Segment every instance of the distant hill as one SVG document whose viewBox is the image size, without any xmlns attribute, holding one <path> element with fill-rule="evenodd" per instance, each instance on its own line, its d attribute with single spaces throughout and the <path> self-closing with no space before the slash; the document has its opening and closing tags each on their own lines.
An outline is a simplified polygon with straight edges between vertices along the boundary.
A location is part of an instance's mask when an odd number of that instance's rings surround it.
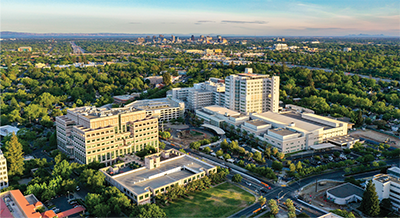
<svg viewBox="0 0 400 218">
<path fill-rule="evenodd" d="M 134 34 L 114 33 L 34 33 L 20 32 L 2 31 L 0 34 L 1 34 L 1 38 L 66 38 L 75 37 L 73 38 L 80 37 L 138 37 L 147 36 L 144 34 Z"/>
</svg>

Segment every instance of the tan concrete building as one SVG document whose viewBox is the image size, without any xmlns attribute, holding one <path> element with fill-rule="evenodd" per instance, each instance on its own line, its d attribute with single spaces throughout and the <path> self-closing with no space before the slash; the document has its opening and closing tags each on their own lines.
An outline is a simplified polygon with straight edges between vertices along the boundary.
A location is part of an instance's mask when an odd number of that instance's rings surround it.
<svg viewBox="0 0 400 218">
<path fill-rule="evenodd" d="M 58 148 L 80 163 L 87 164 L 96 160 L 107 165 L 115 163 L 117 157 L 123 155 L 136 152 L 141 150 L 148 146 L 152 146 L 158 149 L 159 142 L 158 137 L 158 119 L 150 115 L 144 110 L 139 110 L 127 107 L 121 108 L 99 108 L 86 106 L 67 110 L 67 115 L 56 117 L 57 138 Z"/>
</svg>

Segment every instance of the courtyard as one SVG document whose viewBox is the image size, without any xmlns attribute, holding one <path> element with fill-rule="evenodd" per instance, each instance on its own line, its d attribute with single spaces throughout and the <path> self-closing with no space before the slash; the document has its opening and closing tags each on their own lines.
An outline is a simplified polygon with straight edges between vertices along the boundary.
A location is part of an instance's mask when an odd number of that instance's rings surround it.
<svg viewBox="0 0 400 218">
<path fill-rule="evenodd" d="M 204 191 L 199 192 L 190 195 L 186 198 L 182 198 L 177 200 L 173 202 L 169 205 L 163 208 L 168 218 L 169 217 L 227 217 L 254 203 L 255 199 L 253 195 L 238 187 L 230 183 L 227 182 L 222 184 Z"/>
</svg>

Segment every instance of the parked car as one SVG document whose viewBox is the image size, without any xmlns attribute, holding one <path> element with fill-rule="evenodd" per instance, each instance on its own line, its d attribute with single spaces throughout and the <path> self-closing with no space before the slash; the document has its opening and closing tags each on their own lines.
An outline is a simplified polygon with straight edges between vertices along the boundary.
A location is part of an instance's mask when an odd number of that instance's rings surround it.
<svg viewBox="0 0 400 218">
<path fill-rule="evenodd" d="M 78 185 L 76 188 L 76 191 L 80 191 L 80 187 Z"/>
</svg>

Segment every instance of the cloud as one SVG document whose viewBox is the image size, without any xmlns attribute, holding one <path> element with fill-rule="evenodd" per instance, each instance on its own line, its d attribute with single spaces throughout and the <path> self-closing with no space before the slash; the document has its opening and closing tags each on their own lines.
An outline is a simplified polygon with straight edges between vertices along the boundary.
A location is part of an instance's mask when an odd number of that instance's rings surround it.
<svg viewBox="0 0 400 218">
<path fill-rule="evenodd" d="M 221 23 L 226 23 L 241 24 L 266 24 L 269 22 L 263 21 L 242 21 L 226 20 L 222 20 Z"/>
<path fill-rule="evenodd" d="M 199 20 L 201 21 L 197 21 L 197 23 L 215 23 L 215 21 L 203 20 Z"/>
<path fill-rule="evenodd" d="M 139 22 L 129 22 L 129 24 L 135 25 L 136 24 L 142 24 Z"/>
<path fill-rule="evenodd" d="M 345 28 L 304 28 L 304 30 L 310 31 L 314 31 L 329 30 L 342 30 Z"/>
</svg>

